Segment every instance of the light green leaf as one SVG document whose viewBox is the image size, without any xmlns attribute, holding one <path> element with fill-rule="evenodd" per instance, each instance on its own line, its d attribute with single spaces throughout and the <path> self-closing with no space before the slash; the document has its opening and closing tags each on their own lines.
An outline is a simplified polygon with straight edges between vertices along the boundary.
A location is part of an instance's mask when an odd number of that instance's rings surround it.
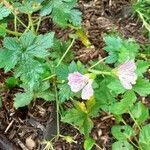
<svg viewBox="0 0 150 150">
<path fill-rule="evenodd" d="M 111 132 L 114 137 L 118 140 L 120 141 L 121 140 L 125 140 L 130 139 L 133 135 L 134 137 L 135 133 L 134 128 L 133 130 L 130 126 L 126 125 L 122 126 L 118 125 L 116 125 L 112 127 Z"/>
<path fill-rule="evenodd" d="M 104 37 L 104 42 L 105 40 L 106 45 L 104 49 L 105 50 L 109 53 L 109 55 L 106 60 L 106 63 L 116 63 L 114 62 L 122 63 L 126 61 L 128 59 L 134 59 L 136 56 L 139 49 L 139 45 L 132 39 L 126 39 L 128 40 L 122 39 L 118 36 L 114 35 L 108 35 Z"/>
<path fill-rule="evenodd" d="M 134 91 L 136 92 L 141 96 L 148 96 L 146 95 L 150 94 L 150 84 L 149 80 L 144 79 L 140 78 L 136 81 L 136 83 L 133 88 Z"/>
<path fill-rule="evenodd" d="M 114 143 L 113 142 L 112 149 L 113 150 L 134 150 L 133 146 L 126 141 L 118 141 Z"/>
<path fill-rule="evenodd" d="M 128 59 L 135 59 L 135 58 L 137 54 L 139 49 L 139 45 L 132 39 L 126 39 L 128 40 L 124 40 L 122 43 L 122 46 L 119 52 L 118 58 L 119 56 L 118 61 L 119 63 L 123 63 L 124 62 Z"/>
<path fill-rule="evenodd" d="M 6 17 L 11 13 L 11 11 L 0 3 L 0 20 L 1 20 Z"/>
<path fill-rule="evenodd" d="M 69 21 L 75 26 L 80 26 L 81 24 L 82 18 L 81 17 L 82 13 L 80 11 L 76 9 L 72 9 L 70 15 Z"/>
<path fill-rule="evenodd" d="M 15 108 L 23 107 L 27 105 L 29 105 L 32 100 L 33 96 L 32 93 L 28 92 L 26 93 L 19 93 L 15 94 L 14 103 Z"/>
<path fill-rule="evenodd" d="M 145 61 L 141 60 L 139 60 L 136 62 L 137 66 L 136 72 L 139 77 L 144 75 L 143 74 L 143 72 L 144 74 L 150 65 L 150 62 Z"/>
<path fill-rule="evenodd" d="M 139 102 L 134 105 L 131 109 L 130 111 L 135 120 L 139 123 L 143 123 L 145 121 L 149 118 L 149 109 L 145 106 L 139 101 Z"/>
<path fill-rule="evenodd" d="M 150 125 L 149 124 L 145 126 L 144 126 L 141 131 L 139 136 L 139 140 L 140 146 L 141 146 L 143 150 L 149 150 L 150 146 Z"/>
<path fill-rule="evenodd" d="M 6 23 L 1 23 L 0 26 L 0 36 L 4 37 L 6 35 L 6 31 L 7 25 Z"/>
<path fill-rule="evenodd" d="M 130 108 L 130 106 L 131 108 L 136 100 L 136 96 L 134 92 L 132 91 L 127 91 L 124 95 L 122 100 L 119 102 L 117 102 L 111 105 L 110 108 L 110 112 L 117 115 L 120 115 L 124 113 L 127 113 Z"/>
<path fill-rule="evenodd" d="M 20 12 L 28 14 L 28 13 L 32 14 L 34 12 L 38 11 L 41 7 L 38 1 L 37 3 L 35 0 L 32 0 L 28 1 L 24 1 L 21 3 L 18 2 L 17 5 L 17 10 L 18 8 Z"/>
<path fill-rule="evenodd" d="M 110 84 L 109 83 L 107 87 L 112 91 L 115 92 L 116 95 L 121 94 L 123 94 L 126 90 L 121 84 L 119 80 L 115 79 L 111 81 Z"/>
<path fill-rule="evenodd" d="M 91 150 L 95 143 L 95 141 L 91 138 L 87 138 L 84 142 L 84 149 L 87 150 Z"/>
</svg>

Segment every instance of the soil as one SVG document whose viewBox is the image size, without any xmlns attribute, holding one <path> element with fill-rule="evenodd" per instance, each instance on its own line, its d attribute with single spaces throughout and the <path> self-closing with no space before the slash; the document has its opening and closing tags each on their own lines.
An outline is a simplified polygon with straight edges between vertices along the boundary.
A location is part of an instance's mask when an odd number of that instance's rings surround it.
<svg viewBox="0 0 150 150">
<path fill-rule="evenodd" d="M 52 134 L 56 134 L 56 128 L 55 107 L 54 103 L 48 103 L 41 100 L 38 100 L 32 103 L 30 106 L 15 110 L 13 106 L 13 101 L 14 93 L 22 90 L 17 88 L 11 89 L 5 89 L 4 85 L 5 79 L 12 73 L 6 74 L 1 70 L 0 73 L 0 95 L 3 100 L 3 105 L 0 111 L 0 150 L 42 150 L 44 146 L 40 143 L 45 139 L 50 139 Z M 79 41 L 76 42 L 73 47 L 76 58 L 85 63 L 92 59 L 100 57 L 104 57 L 107 55 L 103 50 L 104 45 L 103 38 L 103 34 L 116 31 L 121 35 L 126 38 L 133 38 L 137 41 L 142 44 L 148 43 L 148 38 L 145 37 L 143 33 L 142 25 L 137 18 L 133 13 L 131 7 L 129 0 L 80 0 L 78 3 L 78 8 L 82 11 L 83 15 L 83 25 L 88 33 L 89 39 L 94 48 L 85 48 L 81 42 Z M 96 140 L 97 144 L 105 150 L 111 150 L 111 145 L 114 140 L 110 132 L 111 128 L 115 121 L 111 115 L 106 113 L 102 113 L 99 117 L 94 119 L 94 127 L 92 131 L 91 136 Z M 69 144 L 61 138 L 57 139 L 54 143 L 54 150 L 83 150 L 83 136 L 75 129 L 71 126 L 60 122 L 60 131 L 62 135 L 67 135 L 72 136 L 76 143 Z M 40 33 L 44 33 L 52 30 L 56 30 L 57 37 L 62 38 L 67 38 L 69 31 L 65 29 L 61 30 L 55 25 L 50 22 L 52 21 L 48 20 L 43 21 L 39 31 Z M 99 149 L 94 147 L 93 150 Z"/>
</svg>

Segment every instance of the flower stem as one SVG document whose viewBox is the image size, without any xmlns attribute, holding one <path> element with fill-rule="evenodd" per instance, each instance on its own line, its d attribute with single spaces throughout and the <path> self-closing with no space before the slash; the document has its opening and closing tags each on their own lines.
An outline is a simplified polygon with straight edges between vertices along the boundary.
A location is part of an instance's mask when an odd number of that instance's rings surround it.
<svg viewBox="0 0 150 150">
<path fill-rule="evenodd" d="M 32 17 L 30 13 L 28 13 L 29 23 L 30 27 L 31 25 L 31 29 L 34 33 L 35 31 L 33 23 Z"/>
<path fill-rule="evenodd" d="M 67 54 L 71 47 L 72 47 L 75 40 L 75 39 L 74 37 L 71 43 L 61 58 L 58 63 L 56 67 L 58 67 L 61 63 Z"/>
<path fill-rule="evenodd" d="M 5 33 L 11 34 L 17 36 L 21 36 L 23 34 L 18 32 L 17 32 L 6 29 L 2 26 L 0 24 L 0 28 L 4 30 L 5 31 L 7 32 Z"/>
<path fill-rule="evenodd" d="M 42 81 L 45 81 L 50 79 L 56 76 L 56 74 L 52 74 L 54 75 L 48 76 L 48 77 L 43 79 Z"/>
<path fill-rule="evenodd" d="M 59 102 L 57 89 L 56 85 L 54 85 L 55 89 L 55 92 L 56 96 L 55 94 L 56 98 L 56 109 L 57 113 L 56 111 L 57 115 L 57 136 L 58 138 L 60 134 L 60 130 L 59 119 Z"/>
<path fill-rule="evenodd" d="M 106 57 L 102 59 L 101 59 L 93 65 L 89 68 L 91 69 L 95 67 L 105 60 L 107 57 Z"/>
<path fill-rule="evenodd" d="M 111 72 L 103 71 L 96 70 L 92 69 L 89 69 L 88 71 L 93 73 L 97 75 L 108 75 L 112 76 L 112 73 Z"/>
<path fill-rule="evenodd" d="M 141 128 L 137 121 L 135 119 L 131 112 L 130 111 L 128 112 L 132 119 L 135 123 L 139 129 L 140 131 L 141 129 Z"/>
<path fill-rule="evenodd" d="M 40 24 L 42 20 L 42 18 L 40 17 L 38 22 L 37 25 L 36 32 L 38 32 L 40 25 Z"/>
</svg>

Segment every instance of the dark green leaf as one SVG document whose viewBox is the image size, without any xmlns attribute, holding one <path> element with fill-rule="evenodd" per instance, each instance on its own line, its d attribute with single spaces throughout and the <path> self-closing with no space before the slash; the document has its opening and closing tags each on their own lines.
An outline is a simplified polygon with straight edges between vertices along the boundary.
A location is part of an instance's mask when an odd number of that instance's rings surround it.
<svg viewBox="0 0 150 150">
<path fill-rule="evenodd" d="M 15 87 L 18 83 L 18 82 L 15 77 L 10 77 L 8 78 L 7 78 L 5 82 L 6 82 L 7 87 L 11 89 L 11 88 Z"/>
<path fill-rule="evenodd" d="M 93 127 L 93 123 L 86 113 L 80 110 L 74 108 L 69 110 L 68 110 L 62 118 L 62 121 L 67 123 L 72 124 L 76 126 L 77 126 L 77 127 L 80 131 L 82 133 L 87 137 L 88 137 L 90 132 L 91 132 L 91 130 Z"/>
<path fill-rule="evenodd" d="M 67 26 L 69 22 L 73 24 L 75 26 L 79 26 L 81 22 L 81 15 L 80 11 L 79 11 L 75 9 L 74 10 L 75 3 L 76 5 L 76 0 L 71 0 L 67 1 L 61 0 L 49 0 L 44 3 L 43 4 L 43 8 L 41 10 L 40 14 L 41 16 L 45 16 L 51 14 L 53 21 L 59 25 L 65 27 Z"/>
<path fill-rule="evenodd" d="M 71 95 L 71 93 L 72 93 L 70 88 L 68 84 L 63 84 L 59 86 L 59 98 L 61 102 L 63 102 L 70 99 Z"/>
</svg>

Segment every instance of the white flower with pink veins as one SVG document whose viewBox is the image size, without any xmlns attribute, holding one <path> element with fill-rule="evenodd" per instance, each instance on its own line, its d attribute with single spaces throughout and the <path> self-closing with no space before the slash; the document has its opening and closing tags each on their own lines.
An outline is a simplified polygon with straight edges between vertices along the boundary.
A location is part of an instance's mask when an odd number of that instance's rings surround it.
<svg viewBox="0 0 150 150">
<path fill-rule="evenodd" d="M 118 67 L 117 72 L 117 74 L 121 83 L 125 89 L 132 89 L 132 85 L 136 84 L 137 76 L 135 72 L 136 70 L 136 66 L 134 60 L 129 60 L 127 61 Z"/>
<path fill-rule="evenodd" d="M 74 93 L 81 91 L 81 98 L 85 100 L 90 99 L 93 95 L 94 91 L 93 93 L 92 82 L 92 81 L 88 76 L 84 75 L 82 75 L 82 74 L 78 72 L 73 72 L 75 73 L 70 73 L 68 77 L 69 82 L 68 83 L 69 87 L 70 86 L 72 92 L 76 92 Z"/>
</svg>

